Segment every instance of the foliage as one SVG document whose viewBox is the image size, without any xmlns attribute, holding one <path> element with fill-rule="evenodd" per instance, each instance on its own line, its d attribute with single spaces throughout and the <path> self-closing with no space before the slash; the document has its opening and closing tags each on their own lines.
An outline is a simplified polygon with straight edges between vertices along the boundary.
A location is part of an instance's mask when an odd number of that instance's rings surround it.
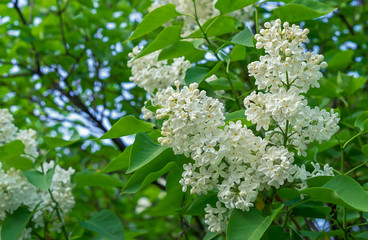
<svg viewBox="0 0 368 240">
<path fill-rule="evenodd" d="M 30 220 L 37 209 L 28 209 L 22 206 L 7 216 L 1 224 L 1 240 L 18 239 L 24 230 L 30 228 L 33 239 L 310 239 L 367 239 L 368 113 L 368 60 L 367 55 L 368 29 L 368 4 L 361 0 L 328 0 L 262 1 L 238 0 L 229 2 L 224 0 L 213 1 L 215 15 L 203 20 L 199 18 L 202 1 L 196 0 L 198 12 L 184 13 L 173 4 L 166 4 L 152 9 L 150 0 L 124 0 L 110 1 L 74 0 L 36 1 L 0 0 L 0 108 L 7 108 L 12 112 L 16 126 L 22 129 L 32 128 L 37 131 L 40 156 L 33 162 L 24 153 L 24 145 L 19 139 L 0 146 L 0 163 L 5 172 L 12 168 L 19 169 L 35 188 L 49 191 L 55 168 L 44 172 L 41 168 L 43 161 L 54 159 L 65 169 L 72 166 L 76 172 L 72 177 L 75 206 L 62 222 L 63 230 L 61 234 L 49 227 L 37 228 Z M 182 56 L 193 64 L 186 72 L 181 85 L 197 83 L 200 90 L 205 90 L 207 95 L 224 103 L 226 114 L 224 121 L 227 126 L 239 120 L 252 131 L 257 128 L 244 114 L 243 100 L 257 88 L 254 77 L 249 76 L 247 65 L 259 59 L 265 52 L 256 48 L 255 36 L 266 22 L 277 18 L 309 29 L 309 40 L 304 43 L 305 48 L 323 55 L 328 65 L 319 81 L 320 87 L 311 89 L 303 95 L 312 107 L 329 110 L 337 109 L 340 120 L 340 131 L 327 141 L 313 142 L 306 152 L 306 156 L 295 156 L 295 163 L 313 171 L 312 163 L 328 164 L 334 168 L 334 176 L 318 176 L 307 180 L 307 189 L 294 189 L 295 183 L 289 182 L 277 190 L 272 188 L 260 192 L 251 211 L 232 210 L 226 231 L 214 234 L 206 229 L 204 208 L 209 204 L 215 207 L 217 194 L 192 195 L 183 191 L 180 182 L 184 164 L 193 162 L 190 156 L 176 155 L 171 148 L 161 146 L 159 140 L 165 119 L 144 118 L 143 107 L 155 113 L 159 109 L 144 89 L 131 82 L 130 54 L 135 46 L 145 46 L 134 59 L 139 60 L 158 50 L 157 62 L 163 60 L 169 65 Z M 245 21 L 235 13 L 248 6 L 253 9 Z M 192 33 L 184 35 L 189 23 Z M 211 81 L 206 79 L 215 74 L 218 78 Z M 54 211 L 62 211 L 55 202 Z M 175 3 L 180 1 L 168 0 L 167 3 Z"/>
</svg>

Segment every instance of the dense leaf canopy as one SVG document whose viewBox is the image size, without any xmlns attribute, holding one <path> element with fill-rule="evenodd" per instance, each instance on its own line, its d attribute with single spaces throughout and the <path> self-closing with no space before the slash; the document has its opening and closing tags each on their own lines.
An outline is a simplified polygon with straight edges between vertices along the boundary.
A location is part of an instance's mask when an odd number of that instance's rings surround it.
<svg viewBox="0 0 368 240">
<path fill-rule="evenodd" d="M 34 163 L 24 156 L 24 145 L 18 140 L 5 144 L 0 141 L 0 165 L 4 171 L 18 168 L 33 186 L 44 191 L 50 191 L 55 167 L 45 171 L 40 167 L 43 160 L 55 160 L 63 169 L 75 168 L 72 180 L 75 205 L 65 219 L 61 234 L 47 227 L 37 228 L 30 220 L 37 209 L 28 209 L 23 206 L 8 214 L 3 222 L 0 216 L 1 240 L 18 239 L 25 228 L 32 228 L 31 239 L 266 239 L 368 239 L 368 197 L 367 192 L 368 168 L 368 3 L 363 0 L 299 0 L 289 1 L 217 0 L 212 3 L 218 14 L 202 21 L 199 13 L 183 14 L 173 3 L 151 9 L 151 0 L 0 0 L 0 108 L 10 109 L 18 129 L 35 129 L 40 155 Z M 161 107 L 153 104 L 147 91 L 130 81 L 132 69 L 129 65 L 133 48 L 137 46 L 144 48 L 134 57 L 137 61 L 159 50 L 158 60 L 166 60 L 169 65 L 181 56 L 191 64 L 183 79 L 186 85 L 196 83 L 209 97 L 218 98 L 224 104 L 226 125 L 239 121 L 253 131 L 257 127 L 245 117 L 243 99 L 257 89 L 255 78 L 250 76 L 247 66 L 264 55 L 264 51 L 256 47 L 254 35 L 262 29 L 264 22 L 280 19 L 309 29 L 308 41 L 303 44 L 306 50 L 322 54 L 328 65 L 319 81 L 320 86 L 302 94 L 312 107 L 338 111 L 340 131 L 327 141 L 310 143 L 304 156 L 294 155 L 296 165 L 306 164 L 308 170 L 313 170 L 311 162 L 333 166 L 335 176 L 320 176 L 307 180 L 308 187 L 299 191 L 286 182 L 283 188 L 262 189 L 250 211 L 233 210 L 229 218 L 227 229 L 219 234 L 208 231 L 204 220 L 206 204 L 216 205 L 216 191 L 201 196 L 182 191 L 180 181 L 184 164 L 193 161 L 189 155 L 178 154 L 169 147 L 161 146 L 159 140 L 165 119 L 143 119 L 142 106 L 154 112 Z M 232 13 L 251 6 L 254 10 L 245 20 Z M 183 35 L 188 17 L 196 25 L 189 35 Z M 215 74 L 218 78 L 213 81 L 205 80 Z M 62 211 L 55 202 L 55 213 Z M 0 197 L 4 188 L 0 182 Z M 266 130 L 259 133 L 264 137 Z"/>
</svg>

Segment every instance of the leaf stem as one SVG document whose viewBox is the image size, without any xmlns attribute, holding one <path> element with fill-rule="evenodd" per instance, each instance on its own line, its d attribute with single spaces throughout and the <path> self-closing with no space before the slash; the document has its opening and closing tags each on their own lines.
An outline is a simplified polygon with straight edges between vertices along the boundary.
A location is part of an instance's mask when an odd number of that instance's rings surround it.
<svg viewBox="0 0 368 240">
<path fill-rule="evenodd" d="M 357 166 L 345 173 L 345 175 L 347 175 L 359 168 L 363 166 L 368 163 L 368 160 L 363 163 Z"/>
<path fill-rule="evenodd" d="M 51 199 L 55 205 L 54 210 L 56 213 L 58 218 L 62 225 L 61 226 L 62 231 L 64 236 L 66 240 L 70 240 L 69 239 L 67 232 L 65 228 L 65 225 L 60 213 L 59 209 L 59 205 L 57 201 L 55 199 L 49 187 L 48 190 L 49 196 L 50 194 Z M 41 170 L 44 175 L 45 173 L 45 171 L 43 167 L 43 163 L 41 161 Z"/>
<path fill-rule="evenodd" d="M 198 25 L 200 30 L 202 33 L 204 38 L 208 45 L 210 49 L 213 53 L 217 60 L 220 62 L 222 61 L 217 54 L 217 51 L 210 41 L 208 37 L 206 32 L 203 28 L 199 21 L 196 6 L 196 0 L 193 0 L 195 16 L 195 19 Z M 241 108 L 241 104 L 240 106 L 239 100 L 232 82 L 230 77 L 229 73 L 223 65 L 221 65 L 221 68 L 225 71 L 227 78 L 228 81 L 232 91 L 233 96 L 237 105 L 240 110 Z"/>
<path fill-rule="evenodd" d="M 283 144 L 286 149 L 287 144 L 288 136 L 289 121 L 290 120 L 286 120 L 286 125 L 284 135 L 284 140 L 283 138 L 284 142 Z"/>
<path fill-rule="evenodd" d="M 357 137 L 364 133 L 362 130 L 361 132 L 360 132 L 351 138 L 344 144 L 342 148 L 343 148 L 344 150 L 347 145 L 349 143 Z"/>
<path fill-rule="evenodd" d="M 55 204 L 55 209 L 57 216 L 59 220 L 62 224 L 62 226 L 61 226 L 63 234 L 66 240 L 70 239 L 69 238 L 65 228 L 65 225 L 60 213 L 59 209 L 59 205 L 57 201 L 55 199 L 50 189 L 48 189 L 48 191 L 50 195 L 51 199 Z"/>
<path fill-rule="evenodd" d="M 340 159 L 341 157 L 340 161 L 340 165 L 341 171 L 340 169 L 341 174 L 344 174 L 344 150 L 343 146 L 341 142 L 337 136 L 338 135 L 334 135 L 338 142 L 340 146 L 340 155 L 341 155 Z"/>
<path fill-rule="evenodd" d="M 253 21 L 255 21 L 254 25 L 255 23 L 256 33 L 260 32 L 259 31 L 259 27 L 258 12 L 258 7 L 257 9 L 258 5 L 256 3 L 255 6 L 255 20 Z"/>
</svg>

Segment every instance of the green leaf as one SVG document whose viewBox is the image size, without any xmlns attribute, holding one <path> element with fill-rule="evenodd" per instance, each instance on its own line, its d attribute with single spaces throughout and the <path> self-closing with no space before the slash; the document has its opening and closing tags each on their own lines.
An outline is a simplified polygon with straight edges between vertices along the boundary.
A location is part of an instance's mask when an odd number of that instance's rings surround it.
<svg viewBox="0 0 368 240">
<path fill-rule="evenodd" d="M 254 47 L 253 39 L 253 35 L 251 31 L 246 27 L 245 29 L 237 34 L 231 38 L 230 42 L 232 42 L 232 43 L 248 47 Z"/>
<path fill-rule="evenodd" d="M 21 206 L 11 215 L 6 218 L 3 223 L 1 227 L 1 239 L 4 240 L 18 240 L 23 231 L 26 226 L 32 215 L 32 214 L 26 207 L 22 206 Z"/>
<path fill-rule="evenodd" d="M 195 82 L 200 84 L 200 83 L 208 78 L 213 75 L 216 74 L 219 69 L 223 63 L 223 61 L 219 62 L 217 62 L 215 66 L 210 70 L 208 68 L 202 67 L 194 67 L 190 68 L 186 71 L 185 80 L 186 85 L 188 85 L 189 87 L 190 84 Z"/>
<path fill-rule="evenodd" d="M 225 121 L 227 125 L 230 121 L 235 122 L 237 122 L 239 119 L 242 123 L 242 124 L 248 127 L 253 125 L 252 122 L 248 121 L 245 116 L 245 111 L 243 108 L 242 110 L 238 110 L 230 113 L 226 115 L 225 116 Z"/>
<path fill-rule="evenodd" d="M 136 59 L 137 59 L 151 53 L 169 46 L 179 41 L 180 39 L 180 35 L 182 27 L 177 25 L 173 26 L 171 26 L 164 28 L 154 40 L 138 54 L 135 58 Z"/>
<path fill-rule="evenodd" d="M 124 228 L 120 220 L 114 213 L 106 209 L 92 216 L 92 218 L 86 221 L 80 221 L 81 226 L 87 229 L 97 233 L 102 237 L 113 240 L 123 240 L 125 239 L 124 234 Z"/>
<path fill-rule="evenodd" d="M 70 145 L 80 140 L 80 139 L 79 135 L 75 132 L 71 137 L 69 140 L 65 140 L 61 138 L 53 137 L 44 137 L 44 140 L 47 145 L 51 148 L 62 147 Z"/>
<path fill-rule="evenodd" d="M 233 62 L 243 60 L 247 59 L 246 58 L 246 51 L 247 53 L 246 47 L 245 47 L 241 45 L 235 45 L 230 54 L 230 60 Z"/>
<path fill-rule="evenodd" d="M 368 157 L 368 144 L 366 144 L 361 147 L 361 151 L 365 154 L 366 157 Z"/>
<path fill-rule="evenodd" d="M 133 173 L 133 174 L 128 181 L 123 190 L 123 193 L 135 193 L 148 185 L 160 177 L 167 172 L 176 165 L 174 161 L 175 157 L 172 151 L 164 151 L 164 152 L 147 164 Z"/>
<path fill-rule="evenodd" d="M 281 188 L 277 191 L 277 195 L 281 198 L 284 199 L 288 199 L 290 200 L 295 199 L 300 197 L 300 195 L 299 191 L 293 188 Z"/>
<path fill-rule="evenodd" d="M 117 157 L 112 160 L 100 173 L 108 173 L 116 171 L 125 170 L 129 167 L 129 162 L 132 149 L 133 145 L 130 145 Z"/>
<path fill-rule="evenodd" d="M 352 62 L 353 54 L 354 56 L 354 51 L 352 50 L 343 51 L 333 50 L 326 54 L 326 58 L 328 65 L 328 69 L 336 69 L 343 70 Z M 332 54 L 332 58 L 331 56 Z"/>
<path fill-rule="evenodd" d="M 185 213 L 185 214 L 189 215 L 198 216 L 204 215 L 205 213 L 204 209 L 206 208 L 207 204 L 209 204 L 214 207 L 215 206 L 217 201 L 218 201 L 218 198 L 216 194 L 205 194 L 207 195 L 202 195 L 197 197 L 193 202 L 191 205 L 189 205 Z"/>
<path fill-rule="evenodd" d="M 228 33 L 236 31 L 238 31 L 238 28 L 242 25 L 239 20 L 233 17 L 227 16 L 217 16 L 215 17 L 210 19 L 205 22 L 202 27 L 206 33 L 207 37 L 219 36 Z M 203 36 L 201 30 L 197 30 L 188 37 L 198 38 L 202 38 Z"/>
<path fill-rule="evenodd" d="M 294 22 L 312 19 L 320 17 L 325 15 L 337 9 L 318 1 L 308 0 L 295 0 L 283 6 L 277 8 L 273 10 L 274 16 L 283 20 L 283 21 Z"/>
<path fill-rule="evenodd" d="M 38 188 L 39 188 L 43 190 L 48 190 L 52 182 L 54 171 L 56 169 L 52 168 L 48 170 L 46 174 L 43 174 L 43 173 L 36 170 L 32 170 L 24 171 L 23 173 L 30 183 Z"/>
<path fill-rule="evenodd" d="M 368 195 L 362 188 L 358 182 L 351 178 L 345 175 L 338 175 L 333 178 L 329 181 L 324 184 L 320 187 L 310 187 L 306 189 L 301 190 L 300 192 L 308 195 L 319 201 L 327 202 L 339 205 L 345 207 L 367 212 L 368 208 L 367 201 L 368 203 Z"/>
<path fill-rule="evenodd" d="M 191 62 L 196 62 L 199 60 L 203 59 L 206 52 L 203 50 L 198 49 L 194 47 L 194 46 L 191 42 L 185 41 L 179 41 L 162 50 L 159 55 L 158 60 L 162 60 L 169 59 L 178 58 L 184 56 L 185 58 Z"/>
<path fill-rule="evenodd" d="M 331 211 L 331 208 L 329 207 L 321 206 L 317 206 L 314 204 L 307 203 L 309 204 L 304 204 L 300 206 L 293 208 L 292 211 L 293 215 L 298 216 L 314 218 L 328 218 L 329 215 Z"/>
<path fill-rule="evenodd" d="M 1 146 L 0 147 L 0 161 L 2 164 L 2 169 L 7 170 L 11 169 L 12 168 L 23 170 L 33 169 L 33 164 L 32 160 L 26 157 L 20 156 L 25 153 L 24 152 L 24 145 L 21 140 L 16 140 Z"/>
<path fill-rule="evenodd" d="M 333 176 L 317 176 L 315 177 L 314 177 L 307 179 L 307 184 L 309 188 L 314 187 L 320 187 L 322 186 L 332 179 L 333 179 Z"/>
<path fill-rule="evenodd" d="M 284 205 L 282 204 L 276 209 L 268 216 L 263 216 L 261 212 L 255 208 L 251 208 L 249 212 L 245 212 L 237 209 L 233 210 L 230 217 L 226 232 L 228 240 L 245 240 L 243 239 L 252 240 L 259 240 L 263 235 L 279 212 L 280 212 Z"/>
<path fill-rule="evenodd" d="M 161 108 L 161 106 L 154 106 L 152 105 L 152 101 L 150 100 L 148 100 L 145 105 L 145 109 L 146 108 L 152 112 L 156 113 L 157 110 Z"/>
<path fill-rule="evenodd" d="M 202 240 L 211 240 L 215 238 L 215 237 L 219 235 L 220 234 L 216 232 L 212 232 L 208 231 L 205 236 L 204 236 Z"/>
<path fill-rule="evenodd" d="M 169 172 L 166 178 L 166 193 L 165 197 L 158 202 L 156 206 L 148 210 L 148 214 L 155 216 L 162 216 L 176 214 L 182 207 L 182 203 L 185 197 L 186 193 L 182 191 L 182 186 L 179 182 L 182 176 L 183 169 L 181 164 L 177 166 L 172 168 Z"/>
<path fill-rule="evenodd" d="M 355 93 L 362 88 L 367 81 L 368 79 L 365 77 L 360 77 L 356 78 L 353 76 L 349 76 L 349 84 L 346 89 L 345 87 L 345 92 L 351 95 Z"/>
<path fill-rule="evenodd" d="M 198 83 L 202 81 L 209 72 L 210 71 L 208 68 L 202 67 L 191 67 L 193 68 L 189 68 L 186 72 L 185 79 L 186 86 L 187 84 L 188 86 L 192 83 Z"/>
<path fill-rule="evenodd" d="M 147 132 L 152 130 L 153 128 L 153 124 L 138 119 L 133 116 L 125 116 L 113 125 L 110 130 L 98 139 L 104 139 L 117 138 L 142 132 Z"/>
<path fill-rule="evenodd" d="M 123 193 L 135 193 L 139 191 L 153 182 L 166 173 L 173 167 L 176 165 L 174 162 L 168 162 L 166 166 L 161 169 L 157 171 L 152 170 L 152 171 L 148 170 L 147 172 L 147 168 L 143 168 L 135 172 L 129 180 L 123 190 Z"/>
<path fill-rule="evenodd" d="M 215 9 L 216 8 L 221 11 L 221 14 L 231 13 L 230 12 L 238 10 L 253 4 L 257 2 L 257 0 L 234 0 L 228 1 L 230 0 L 218 0 L 215 5 Z"/>
<path fill-rule="evenodd" d="M 245 118 L 245 109 L 241 109 L 243 110 L 238 110 L 225 115 L 225 121 L 230 121 L 228 120 L 236 119 Z"/>
<path fill-rule="evenodd" d="M 174 18 L 180 15 L 176 10 L 175 11 L 176 6 L 172 4 L 166 4 L 162 6 L 155 9 L 144 17 L 142 21 L 137 27 L 133 34 L 132 35 L 128 40 L 133 40 L 138 38 L 156 29 L 173 18 Z"/>
<path fill-rule="evenodd" d="M 209 82 L 208 83 L 213 89 L 214 90 L 231 90 L 231 87 L 227 78 L 223 77 L 221 77 L 217 79 Z M 236 79 L 231 79 L 232 83 L 235 90 L 242 90 L 243 88 L 243 84 L 239 81 Z"/>
<path fill-rule="evenodd" d="M 361 132 L 363 132 L 368 131 L 368 111 L 365 111 L 361 113 L 355 121 L 354 124 L 354 126 L 360 128 Z"/>
<path fill-rule="evenodd" d="M 132 148 L 129 166 L 127 173 L 131 173 L 146 165 L 146 164 L 150 162 L 162 154 L 163 152 L 168 151 L 173 151 L 167 147 L 163 147 L 159 144 L 154 143 L 149 136 L 145 133 L 139 133 L 136 137 Z"/>
<path fill-rule="evenodd" d="M 79 188 L 80 187 L 86 186 L 107 187 L 123 187 L 124 183 L 120 180 L 109 175 L 99 173 L 89 172 L 81 172 L 77 174 L 73 178 Z"/>
</svg>

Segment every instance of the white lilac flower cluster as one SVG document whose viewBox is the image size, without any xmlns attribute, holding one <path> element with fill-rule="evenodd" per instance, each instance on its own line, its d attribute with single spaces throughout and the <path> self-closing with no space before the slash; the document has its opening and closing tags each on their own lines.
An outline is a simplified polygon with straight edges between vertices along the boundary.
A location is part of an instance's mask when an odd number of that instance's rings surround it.
<svg viewBox="0 0 368 240">
<path fill-rule="evenodd" d="M 51 224 L 53 229 L 59 232 L 63 223 L 58 220 L 55 211 L 55 203 L 52 199 L 48 191 L 39 189 L 30 183 L 20 170 L 12 168 L 6 171 L 2 167 L 0 162 L 0 222 L 4 220 L 6 216 L 12 213 L 21 206 L 26 206 L 31 212 L 38 206 L 31 220 L 35 228 L 44 227 L 46 218 Z M 43 163 L 42 167 L 45 172 L 54 168 L 54 172 L 50 188 L 53 197 L 59 206 L 61 218 L 64 219 L 67 213 L 71 211 L 75 203 L 72 193 L 71 175 L 74 173 L 74 169 L 70 168 L 66 171 L 52 161 Z M 18 139 L 22 141 L 26 147 L 25 152 L 30 155 L 24 155 L 34 161 L 34 157 L 38 156 L 37 145 L 35 139 L 36 136 L 33 130 L 18 130 L 13 124 L 13 117 L 7 109 L 0 109 L 0 133 L 1 145 L 5 144 Z M 19 239 L 30 239 L 31 228 L 27 228 Z"/>
<path fill-rule="evenodd" d="M 25 147 L 24 152 L 30 157 L 34 160 L 39 154 L 37 150 L 36 133 L 33 129 L 25 130 L 19 130 L 13 123 L 14 119 L 12 115 L 9 113 L 8 109 L 0 109 L 0 146 L 15 140 L 21 140 Z"/>
<path fill-rule="evenodd" d="M 177 91 L 170 87 L 156 94 L 161 108 L 156 111 L 156 119 L 165 118 L 162 129 L 162 136 L 158 140 L 162 145 L 172 147 L 175 154 L 183 154 L 191 158 L 196 162 L 183 165 L 184 171 L 180 182 L 183 186 L 183 192 L 189 187 L 191 194 L 205 194 L 209 191 L 217 189 L 219 202 L 217 208 L 207 207 L 206 211 L 212 209 L 206 216 L 206 221 L 211 231 L 223 231 L 226 227 L 229 211 L 225 215 L 219 206 L 223 206 L 227 209 L 235 209 L 248 210 L 253 206 L 259 192 L 272 187 L 278 188 L 286 181 L 293 181 L 296 168 L 293 164 L 293 155 L 283 146 L 278 147 L 274 146 L 267 148 L 268 141 L 257 136 L 239 121 L 235 123 L 231 122 L 225 126 L 224 106 L 216 99 L 206 96 L 205 91 L 199 91 L 196 82 L 179 91 L 179 82 L 177 82 Z"/>
<path fill-rule="evenodd" d="M 130 81 L 134 82 L 140 87 L 145 89 L 148 93 L 153 94 L 156 89 L 159 90 L 163 89 L 169 86 L 173 85 L 174 81 L 178 80 L 182 83 L 184 83 L 185 73 L 187 69 L 191 67 L 190 62 L 184 59 L 184 57 L 174 58 L 172 64 L 168 64 L 167 60 L 158 61 L 158 57 L 161 51 L 156 51 L 137 59 L 133 59 L 140 53 L 141 49 L 136 46 L 129 55 L 130 59 L 127 66 L 131 68 L 132 76 L 130 77 Z"/>
<path fill-rule="evenodd" d="M 174 58 L 172 64 L 168 64 L 167 60 L 158 61 L 158 57 L 161 51 L 156 51 L 140 58 L 134 59 L 138 54 L 141 50 L 137 45 L 128 56 L 131 58 L 127 66 L 131 68 L 132 75 L 129 80 L 132 81 L 140 87 L 146 90 L 151 96 L 151 101 L 155 101 L 155 90 L 161 90 L 173 85 L 174 81 L 178 81 L 182 84 L 184 84 L 185 74 L 187 69 L 191 67 L 191 63 L 183 58 L 185 57 Z M 143 106 L 142 109 L 143 119 L 150 119 L 154 118 L 154 114 Z"/>
<path fill-rule="evenodd" d="M 323 61 L 323 56 L 313 53 L 304 51 L 303 43 L 307 41 L 308 28 L 303 30 L 298 26 L 294 25 L 290 26 L 286 21 L 282 27 L 280 19 L 271 23 L 265 23 L 265 28 L 255 35 L 257 42 L 256 47 L 265 49 L 266 55 L 261 57 L 259 61 L 253 62 L 247 66 L 250 74 L 255 77 L 258 88 L 264 92 L 254 92 L 244 100 L 247 119 L 257 126 L 257 130 L 263 129 L 266 130 L 270 141 L 276 144 L 291 146 L 298 151 L 298 155 L 306 156 L 307 145 L 314 141 L 320 141 L 329 140 L 339 129 L 338 125 L 339 120 L 338 115 L 333 109 L 329 112 L 325 110 L 321 110 L 317 107 L 312 109 L 307 105 L 308 103 L 302 94 L 308 91 L 309 87 L 319 87 L 318 80 L 323 76 L 319 69 L 327 67 L 327 63 Z"/>
<path fill-rule="evenodd" d="M 256 79 L 257 84 L 264 92 L 254 92 L 244 100 L 246 117 L 256 125 L 257 132 L 263 128 L 266 132 L 265 138 L 256 135 L 239 121 L 225 125 L 224 106 L 219 100 L 206 96 L 206 92 L 198 90 L 198 84 L 194 83 L 181 89 L 179 80 L 175 82 L 176 90 L 171 87 L 157 92 L 155 100 L 152 104 L 160 107 L 156 112 L 156 119 L 164 119 L 161 136 L 158 140 L 162 146 L 171 147 L 175 154 L 182 154 L 192 158 L 195 162 L 182 165 L 184 169 L 180 182 L 185 192 L 189 188 L 191 194 L 205 194 L 212 190 L 217 193 L 218 201 L 215 206 L 207 205 L 205 219 L 211 232 L 220 232 L 225 230 L 229 215 L 234 208 L 246 211 L 253 207 L 259 192 L 272 188 L 278 188 L 287 182 L 302 182 L 295 185 L 299 189 L 307 187 L 306 180 L 311 177 L 323 175 L 333 175 L 332 168 L 326 165 L 322 169 L 318 163 L 311 163 L 315 171 L 307 172 L 305 165 L 297 166 L 294 162 L 294 148 L 298 155 L 305 155 L 306 147 L 310 142 L 327 140 L 339 130 L 337 114 L 316 108 L 312 109 L 307 106 L 307 100 L 300 94 L 306 91 L 310 85 L 318 88 L 317 80 L 321 77 L 320 68 L 326 66 L 321 56 L 303 52 L 302 45 L 306 40 L 307 30 L 301 30 L 298 26 L 285 24 L 282 31 L 280 27 L 280 19 L 272 23 L 265 23 L 267 29 L 261 31 L 262 35 L 256 35 L 258 48 L 264 47 L 268 55 L 261 58 L 266 61 L 249 64 L 249 70 Z M 292 64 L 303 65 L 298 74 Z M 291 66 L 282 65 L 289 61 Z M 285 69 L 285 74 L 279 69 Z M 304 74 L 307 70 L 311 74 Z"/>
<path fill-rule="evenodd" d="M 178 12 L 185 15 L 179 17 L 179 19 L 183 20 L 184 22 L 182 33 L 183 36 L 187 36 L 196 31 L 199 27 L 196 21 L 192 16 L 196 15 L 194 7 L 193 0 L 157 0 L 159 1 L 154 1 L 149 9 L 151 11 L 160 6 L 167 4 L 174 4 Z M 196 3 L 197 16 L 200 23 L 202 25 L 209 19 L 220 15 L 220 11 L 214 7 L 217 1 L 218 0 L 197 0 Z M 234 12 L 227 14 L 236 18 L 240 21 L 243 22 L 251 19 L 255 9 L 253 6 L 249 6 Z"/>
</svg>

